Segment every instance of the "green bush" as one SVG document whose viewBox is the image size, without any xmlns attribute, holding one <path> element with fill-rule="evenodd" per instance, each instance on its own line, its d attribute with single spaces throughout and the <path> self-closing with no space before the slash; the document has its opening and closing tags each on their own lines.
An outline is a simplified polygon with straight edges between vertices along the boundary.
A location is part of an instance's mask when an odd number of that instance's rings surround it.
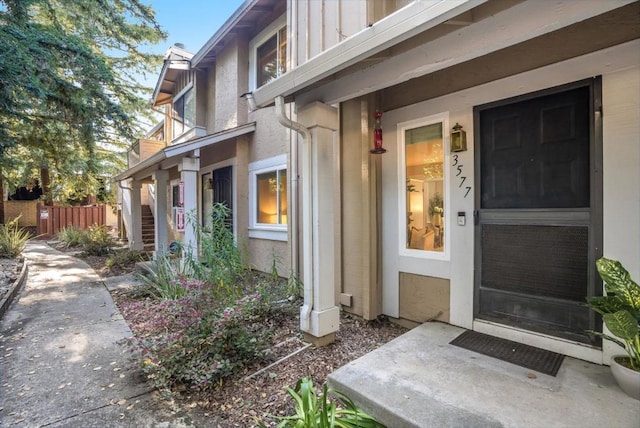
<svg viewBox="0 0 640 428">
<path fill-rule="evenodd" d="M 240 250 L 236 244 L 232 231 L 228 228 L 227 223 L 230 211 L 224 204 L 217 203 L 212 206 L 212 225 L 208 227 L 202 227 L 193 213 L 189 213 L 188 220 L 194 227 L 200 247 L 199 253 L 190 248 L 181 248 L 185 259 L 182 261 L 167 253 L 158 254 L 154 263 L 156 273 L 150 277 L 142 278 L 154 296 L 165 299 L 173 299 L 182 297 L 185 293 L 180 287 L 180 281 L 184 278 L 197 279 L 208 284 L 211 292 L 219 302 L 232 302 L 242 296 L 241 280 L 248 269 L 243 263 Z"/>
<path fill-rule="evenodd" d="M 265 357 L 263 350 L 268 346 L 269 329 L 266 324 L 261 322 L 259 315 L 260 297 L 256 294 L 244 297 L 225 307 L 218 307 L 208 287 L 202 281 L 182 279 L 182 286 L 187 292 L 181 299 L 165 300 L 149 306 L 132 304 L 123 308 L 126 313 L 146 319 L 151 327 L 149 331 L 136 333 L 140 336 L 126 339 L 135 358 L 152 382 L 159 388 L 168 389 L 178 385 L 184 385 L 196 390 L 209 390 L 225 377 Z"/>
<path fill-rule="evenodd" d="M 241 288 L 236 286 L 247 270 L 242 260 L 241 253 L 235 241 L 232 230 L 228 226 L 230 211 L 228 207 L 222 203 L 216 203 L 212 205 L 211 225 L 207 227 L 201 226 L 196 216 L 191 212 L 188 217 L 188 221 L 195 227 L 200 249 L 199 254 L 195 254 L 191 248 L 187 249 L 186 257 L 188 266 L 194 278 L 210 282 L 214 285 L 214 292 L 221 298 L 239 298 L 242 294 Z"/>
<path fill-rule="evenodd" d="M 115 240 L 105 225 L 99 226 L 95 225 L 86 230 L 83 235 L 82 244 L 84 252 L 91 255 L 102 256 L 110 253 L 111 249 L 115 244 Z"/>
<path fill-rule="evenodd" d="M 127 340 L 134 358 L 157 387 L 168 390 L 180 384 L 197 390 L 211 390 L 224 378 L 265 358 L 265 350 L 270 341 L 270 326 L 281 313 L 294 307 L 286 291 L 291 289 L 285 280 L 272 281 L 272 277 L 250 284 L 246 280 L 249 269 L 243 264 L 241 254 L 226 223 L 230 211 L 223 204 L 214 204 L 212 227 L 201 228 L 193 217 L 188 218 L 196 228 L 201 250 L 198 255 L 188 248 L 183 248 L 184 260 L 168 254 L 158 254 L 155 261 L 155 273 L 150 277 L 143 277 L 147 286 L 144 291 L 157 298 L 125 304 L 122 309 L 125 318 L 133 320 L 133 325 L 142 326 L 135 331 L 136 337 Z M 243 292 L 251 287 L 251 293 Z"/>
<path fill-rule="evenodd" d="M 183 285 L 183 280 L 189 276 L 180 259 L 173 257 L 166 253 L 158 253 L 154 262 L 155 271 L 151 276 L 144 275 L 139 278 L 145 283 L 151 295 L 159 299 L 163 299 L 170 300 L 182 298 L 187 293 Z"/>
<path fill-rule="evenodd" d="M 82 230 L 76 226 L 71 225 L 64 228 L 58 232 L 57 237 L 61 242 L 65 243 L 66 247 L 75 247 L 83 245 L 86 240 L 86 231 Z"/>
<path fill-rule="evenodd" d="M 143 261 L 148 260 L 148 256 L 143 252 L 137 250 L 125 249 L 124 250 L 116 251 L 109 256 L 105 262 L 105 266 L 110 269 L 116 267 L 121 268 L 125 268 L 130 267 L 136 263 Z"/>
<path fill-rule="evenodd" d="M 20 216 L 4 224 L 0 224 L 0 257 L 9 258 L 15 258 L 23 251 L 27 241 L 30 237 L 30 233 L 25 229 L 21 228 L 18 224 Z"/>
<path fill-rule="evenodd" d="M 278 428 L 294 427 L 307 428 L 330 428 L 334 427 L 343 428 L 384 428 L 385 426 L 356 406 L 351 399 L 344 394 L 324 386 L 322 395 L 318 395 L 312 382 L 309 378 L 303 378 L 298 381 L 294 389 L 288 388 L 286 389 L 295 401 L 295 415 L 274 418 L 280 421 Z M 330 394 L 334 395 L 340 403 L 341 407 L 329 399 Z M 262 422 L 260 427 L 267 427 Z"/>
</svg>

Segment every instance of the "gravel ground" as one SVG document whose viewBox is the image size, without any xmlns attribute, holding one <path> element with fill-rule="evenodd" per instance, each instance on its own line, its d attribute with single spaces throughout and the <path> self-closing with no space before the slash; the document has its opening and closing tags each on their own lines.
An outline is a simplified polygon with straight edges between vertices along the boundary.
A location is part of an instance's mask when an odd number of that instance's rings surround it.
<svg viewBox="0 0 640 428">
<path fill-rule="evenodd" d="M 0 258 L 0 301 L 10 289 L 13 284 L 17 279 L 21 271 L 24 261 L 25 260 L 21 257 L 14 259 Z"/>
</svg>

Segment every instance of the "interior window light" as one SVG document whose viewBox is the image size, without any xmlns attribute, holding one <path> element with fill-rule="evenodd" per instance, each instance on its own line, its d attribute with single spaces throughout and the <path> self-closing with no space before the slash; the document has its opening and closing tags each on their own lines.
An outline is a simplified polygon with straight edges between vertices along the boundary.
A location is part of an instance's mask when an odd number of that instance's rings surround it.
<svg viewBox="0 0 640 428">
<path fill-rule="evenodd" d="M 287 225 L 287 214 L 286 210 L 287 204 L 287 185 L 286 170 L 275 170 L 256 175 L 257 193 L 256 215 L 257 223 L 277 225 Z"/>
<path fill-rule="evenodd" d="M 444 174 L 444 152 L 443 129 L 442 122 L 405 130 L 406 211 L 407 232 L 406 239 L 406 248 L 411 249 L 440 252 L 444 252 L 444 196 L 443 178 Z"/>
</svg>

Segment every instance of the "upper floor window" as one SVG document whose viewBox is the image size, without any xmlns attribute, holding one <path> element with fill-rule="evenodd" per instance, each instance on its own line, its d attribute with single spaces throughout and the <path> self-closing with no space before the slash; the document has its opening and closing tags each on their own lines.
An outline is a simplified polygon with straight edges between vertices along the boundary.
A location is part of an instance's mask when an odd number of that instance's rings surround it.
<svg viewBox="0 0 640 428">
<path fill-rule="evenodd" d="M 195 126 L 195 94 L 192 87 L 189 87 L 180 93 L 175 99 L 173 105 L 173 137 L 174 139 L 178 137 Z"/>
<path fill-rule="evenodd" d="M 286 18 L 284 15 L 273 23 L 250 42 L 250 87 L 254 89 L 263 85 L 276 78 L 287 71 L 287 35 Z"/>
</svg>

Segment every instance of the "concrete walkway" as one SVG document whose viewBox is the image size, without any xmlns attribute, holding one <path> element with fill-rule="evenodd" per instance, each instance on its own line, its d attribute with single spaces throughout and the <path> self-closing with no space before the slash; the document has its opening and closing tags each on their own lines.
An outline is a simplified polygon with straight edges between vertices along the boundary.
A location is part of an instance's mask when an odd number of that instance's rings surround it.
<svg viewBox="0 0 640 428">
<path fill-rule="evenodd" d="M 139 374 L 128 370 L 127 351 L 115 343 L 133 334 L 117 310 L 105 285 L 86 263 L 60 252 L 39 241 L 29 241 L 24 253 L 29 265 L 29 275 L 26 286 L 0 322 L 0 426 L 51 427 L 177 427 L 192 426 L 188 421 L 166 410 L 167 404 L 160 405 L 155 393 Z"/>
<path fill-rule="evenodd" d="M 566 357 L 555 378 L 448 344 L 464 329 L 440 323 L 426 323 L 333 372 L 329 377 L 330 385 L 344 392 L 390 427 L 449 427 L 596 428 L 640 428 L 640 402 L 624 394 L 611 375 L 609 368 Z"/>
</svg>

